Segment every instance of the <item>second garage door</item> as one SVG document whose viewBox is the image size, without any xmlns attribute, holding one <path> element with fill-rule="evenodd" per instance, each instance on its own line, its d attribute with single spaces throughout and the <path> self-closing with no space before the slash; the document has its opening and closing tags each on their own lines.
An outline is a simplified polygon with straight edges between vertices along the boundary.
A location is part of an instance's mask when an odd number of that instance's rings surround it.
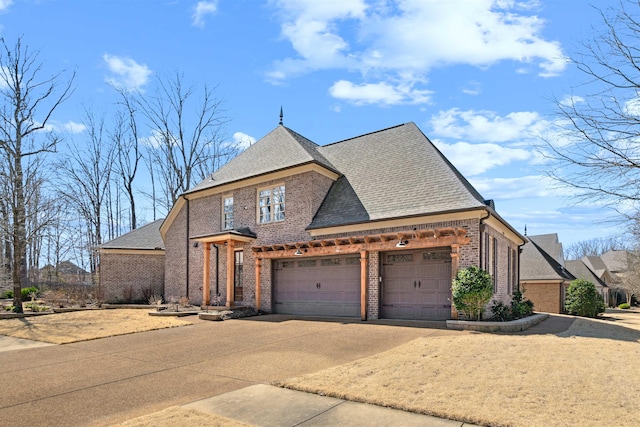
<svg viewBox="0 0 640 427">
<path fill-rule="evenodd" d="M 274 312 L 282 314 L 318 316 L 358 317 L 360 313 L 360 264 L 359 255 L 313 258 L 275 260 L 273 264 L 273 282 Z"/>
<path fill-rule="evenodd" d="M 439 250 L 424 250 L 396 252 L 390 252 L 382 254 L 382 289 L 381 314 L 383 318 L 426 320 L 443 320 L 451 318 L 451 267 L 450 248 Z"/>
</svg>

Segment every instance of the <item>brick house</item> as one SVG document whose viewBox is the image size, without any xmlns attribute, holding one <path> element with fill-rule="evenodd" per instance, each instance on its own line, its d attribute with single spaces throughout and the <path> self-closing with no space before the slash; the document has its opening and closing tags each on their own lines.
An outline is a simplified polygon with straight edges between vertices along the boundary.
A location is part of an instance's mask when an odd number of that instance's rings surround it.
<svg viewBox="0 0 640 427">
<path fill-rule="evenodd" d="M 145 302 L 150 295 L 164 295 L 165 257 L 164 243 L 159 230 L 163 220 L 157 220 L 103 244 L 98 248 L 100 255 L 99 284 L 99 292 L 104 302 L 127 302 L 138 301 Z"/>
<path fill-rule="evenodd" d="M 165 250 L 164 297 L 187 297 L 194 303 L 210 304 L 219 300 L 228 305 L 250 305 L 266 312 L 305 315 L 355 317 L 359 318 L 446 319 L 456 316 L 451 305 L 451 280 L 459 268 L 478 264 L 494 275 L 496 299 L 507 301 L 518 282 L 518 249 L 525 239 L 495 212 L 492 202 L 484 199 L 412 122 L 320 147 L 282 124 L 178 199 L 160 228 Z"/>
<path fill-rule="evenodd" d="M 564 302 L 566 290 L 575 276 L 565 268 L 565 264 L 562 246 L 556 233 L 533 236 L 526 236 L 527 242 L 523 247 L 521 256 L 520 279 L 520 287 L 526 298 L 531 300 L 534 304 L 534 309 L 539 312 L 560 313 L 564 312 Z"/>
</svg>

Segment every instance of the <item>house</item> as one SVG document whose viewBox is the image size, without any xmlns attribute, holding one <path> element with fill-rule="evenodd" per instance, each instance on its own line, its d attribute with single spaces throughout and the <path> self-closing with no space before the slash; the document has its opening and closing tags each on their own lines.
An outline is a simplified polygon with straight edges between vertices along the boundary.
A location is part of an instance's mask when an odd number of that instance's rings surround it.
<svg viewBox="0 0 640 427">
<path fill-rule="evenodd" d="M 79 285 L 91 285 L 91 274 L 82 268 L 72 262 L 67 260 L 61 262 L 56 266 L 48 264 L 41 268 L 38 273 L 38 282 L 50 285 L 56 284 Z"/>
<path fill-rule="evenodd" d="M 626 293 L 617 286 L 622 283 L 624 279 L 628 277 L 629 272 L 633 269 L 637 263 L 636 257 L 632 252 L 625 250 L 610 250 L 600 257 L 610 275 L 609 287 L 611 288 L 611 305 L 617 305 L 627 301 Z"/>
<path fill-rule="evenodd" d="M 407 123 L 326 145 L 319 146 L 281 123 L 276 128 L 178 199 L 160 228 L 164 249 L 164 297 L 186 297 L 194 303 L 254 306 L 264 312 L 316 316 L 342 316 L 366 319 L 388 318 L 405 319 L 449 319 L 457 315 L 451 305 L 451 282 L 458 269 L 477 264 L 489 271 L 494 279 L 494 298 L 508 303 L 518 283 L 519 248 L 525 239 L 497 213 L 492 202 L 484 199 L 429 140 L 414 123 Z M 103 277 L 116 261 L 112 259 L 111 266 L 102 265 Z"/>
<path fill-rule="evenodd" d="M 523 292 L 525 297 L 533 302 L 535 311 L 554 313 L 560 313 L 564 311 L 565 294 L 570 282 L 576 278 L 565 266 L 562 245 L 559 241 L 557 233 L 541 235 L 526 236 L 527 243 L 522 247 L 520 273 L 520 288 Z"/>
<path fill-rule="evenodd" d="M 146 302 L 151 295 L 164 295 L 165 257 L 165 247 L 160 234 L 160 226 L 164 220 L 157 220 L 103 244 L 98 248 L 100 255 L 99 292 L 104 302 Z"/>
</svg>

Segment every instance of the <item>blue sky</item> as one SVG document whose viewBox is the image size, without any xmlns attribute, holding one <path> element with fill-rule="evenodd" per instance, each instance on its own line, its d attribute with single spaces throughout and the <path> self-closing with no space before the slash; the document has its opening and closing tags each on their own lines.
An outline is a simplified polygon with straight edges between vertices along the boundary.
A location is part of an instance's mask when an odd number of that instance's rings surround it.
<svg viewBox="0 0 640 427">
<path fill-rule="evenodd" d="M 115 98 L 108 81 L 144 90 L 155 73 L 182 71 L 189 82 L 214 84 L 231 120 L 225 129 L 229 139 L 248 141 L 262 138 L 278 124 L 279 109 L 284 108 L 284 124 L 321 145 L 407 122 L 414 121 L 486 198 L 494 199 L 498 212 L 522 233 L 526 224 L 529 234 L 558 233 L 565 246 L 577 241 L 616 234 L 617 226 L 601 221 L 613 218 L 613 212 L 594 205 L 574 206 L 568 190 L 556 188 L 544 175 L 546 164 L 534 147 L 554 126 L 552 97 L 561 99 L 578 89 L 584 78 L 566 59 L 577 54 L 580 41 L 588 40 L 601 25 L 598 12 L 585 0 L 269 0 L 155 1 L 149 0 L 0 0 L 0 34 L 11 42 L 21 35 L 30 48 L 39 50 L 47 68 L 77 70 L 74 96 L 56 112 L 54 126 L 81 133 L 82 102 L 107 110 Z M 614 0 L 598 0 L 599 9 L 617 4 Z"/>
</svg>

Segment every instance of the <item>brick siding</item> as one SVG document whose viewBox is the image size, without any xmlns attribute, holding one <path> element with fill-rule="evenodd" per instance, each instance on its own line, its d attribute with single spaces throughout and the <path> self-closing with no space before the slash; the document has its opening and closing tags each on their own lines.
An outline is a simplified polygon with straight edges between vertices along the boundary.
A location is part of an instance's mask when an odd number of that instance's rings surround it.
<svg viewBox="0 0 640 427">
<path fill-rule="evenodd" d="M 145 296 L 154 295 L 163 295 L 164 291 L 165 255 L 159 254 L 143 254 L 139 255 L 110 253 L 105 253 L 100 256 L 101 263 L 100 290 L 103 301 L 108 303 L 125 302 L 132 300 L 145 301 Z"/>
<path fill-rule="evenodd" d="M 562 312 L 562 304 L 561 300 L 562 296 L 562 284 L 558 283 L 540 282 L 542 283 L 526 283 L 521 285 L 526 299 L 530 299 L 534 304 L 534 310 L 537 312 L 560 313 Z"/>
</svg>

